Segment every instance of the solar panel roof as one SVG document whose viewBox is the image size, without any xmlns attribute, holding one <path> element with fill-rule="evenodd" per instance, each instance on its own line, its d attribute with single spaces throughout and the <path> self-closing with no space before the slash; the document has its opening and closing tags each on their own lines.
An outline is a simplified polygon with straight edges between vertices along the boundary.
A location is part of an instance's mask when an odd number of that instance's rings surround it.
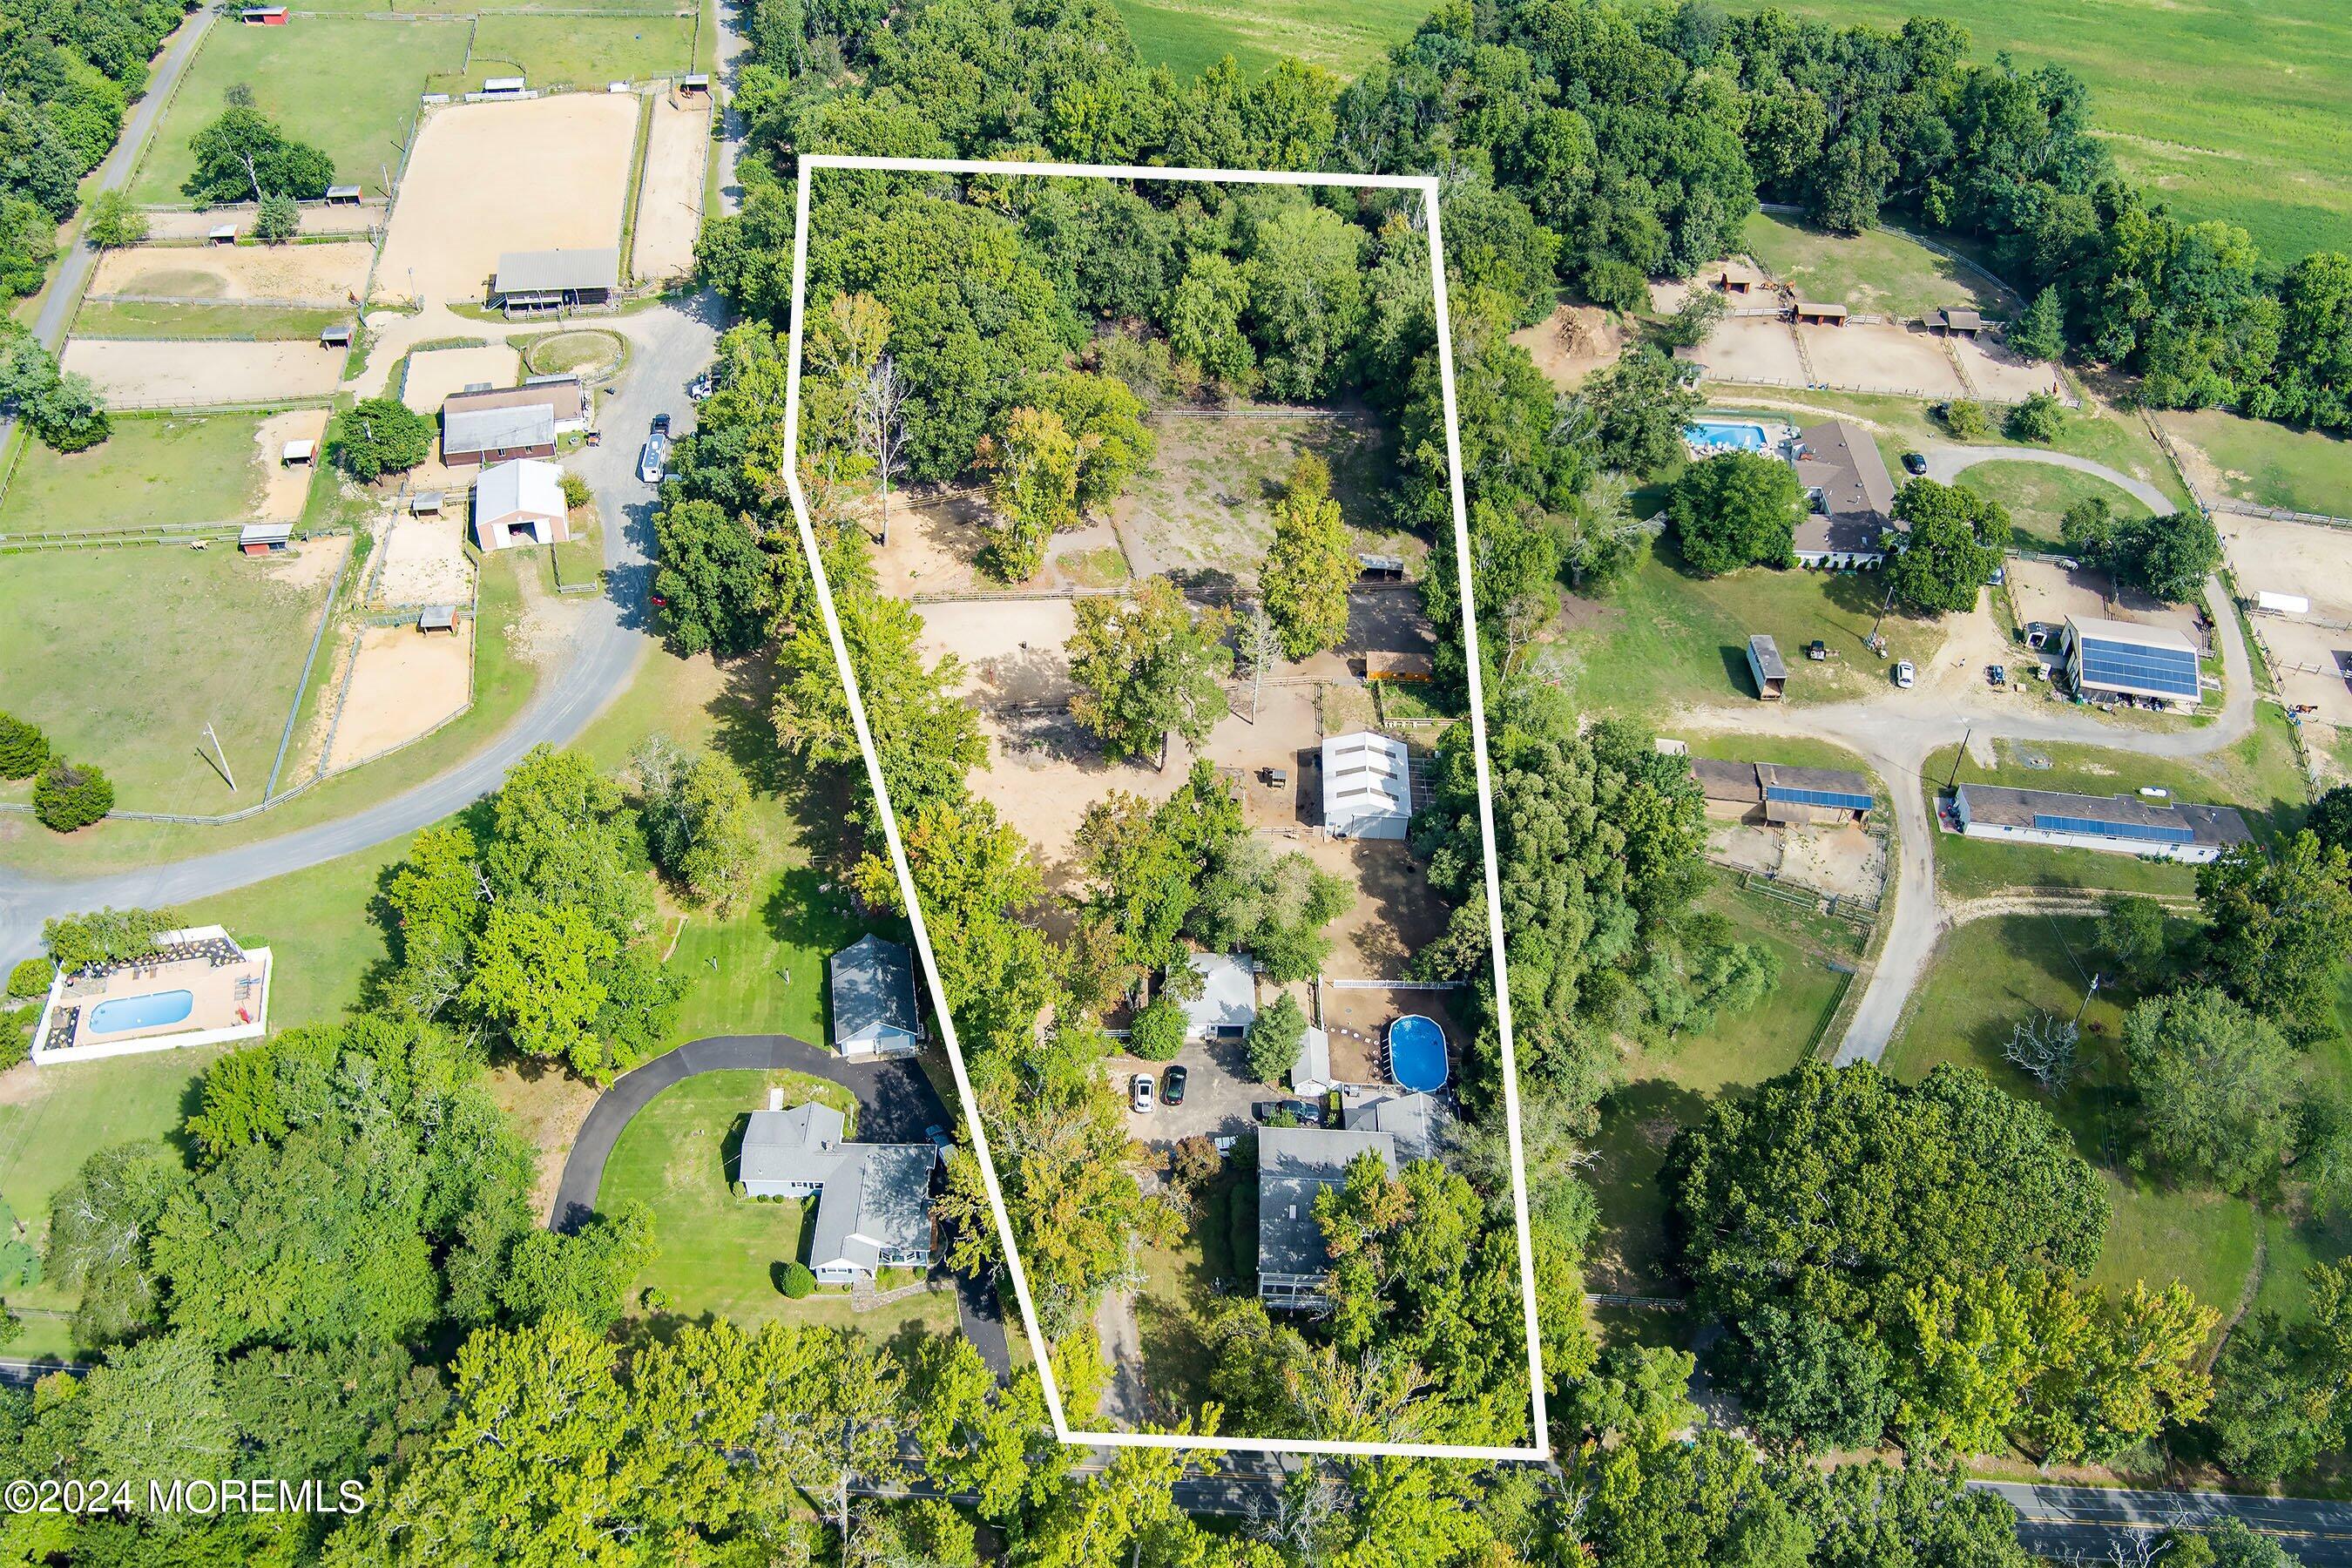
<svg viewBox="0 0 2352 1568">
<path fill-rule="evenodd" d="M 2084 683 L 2095 687 L 2153 691 L 2184 697 L 2196 697 L 2200 691 L 2198 659 L 2193 651 L 2120 643 L 2085 637 L 2080 645 Z"/>
</svg>

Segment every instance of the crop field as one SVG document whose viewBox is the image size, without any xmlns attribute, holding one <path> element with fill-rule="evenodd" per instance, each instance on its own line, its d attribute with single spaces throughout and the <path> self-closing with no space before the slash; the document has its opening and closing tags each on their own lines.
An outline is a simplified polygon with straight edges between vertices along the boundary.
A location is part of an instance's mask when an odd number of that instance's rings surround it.
<svg viewBox="0 0 2352 1568">
<path fill-rule="evenodd" d="M 1289 55 L 1349 77 L 1412 33 L 1435 7 L 1431 0 L 1373 0 L 1342 8 L 1297 0 L 1114 0 L 1115 7 L 1127 23 L 1141 58 L 1148 64 L 1167 63 L 1181 75 L 1193 74 L 1230 54 L 1244 69 L 1255 72 Z"/>
<path fill-rule="evenodd" d="M 2224 218 L 2247 227 L 2269 255 L 2287 259 L 2315 248 L 2352 249 L 2352 15 L 2339 0 L 2168 0 L 2161 5 L 2107 0 L 2058 5 L 2038 0 L 1792 0 L 1784 8 L 1832 22 L 1895 27 L 1913 14 L 1932 13 L 1969 29 L 1972 58 L 1986 61 L 2006 49 L 2022 68 L 2053 62 L 2073 70 L 2092 89 L 2091 114 L 2121 168 L 2187 218 Z"/>
<path fill-rule="evenodd" d="M 597 87 L 613 80 L 637 80 L 689 70 L 696 47 L 693 19 L 674 15 L 545 16 L 524 14 L 484 15 L 475 25 L 471 57 L 459 74 L 451 69 L 433 80 L 434 89 L 455 91 L 478 86 L 480 79 L 506 75 L 523 75 L 534 88 L 562 84 Z"/>
<path fill-rule="evenodd" d="M 266 416 L 241 413 L 195 416 L 116 416 L 110 439 L 87 452 L 62 455 L 35 442 L 26 441 L 0 506 L 0 533 L 89 531 L 188 522 L 221 522 L 241 519 L 256 496 L 256 436 Z"/>
<path fill-rule="evenodd" d="M 428 76 L 459 69 L 466 57 L 467 26 L 463 23 L 333 16 L 308 16 L 288 27 L 220 26 L 210 33 L 159 125 L 130 194 L 140 203 L 170 204 L 184 201 L 181 187 L 195 167 L 190 142 L 222 110 L 226 89 L 241 82 L 251 89 L 256 108 L 278 121 L 289 134 L 319 147 L 333 157 L 338 178 L 382 195 L 383 167 L 396 170 Z"/>
</svg>

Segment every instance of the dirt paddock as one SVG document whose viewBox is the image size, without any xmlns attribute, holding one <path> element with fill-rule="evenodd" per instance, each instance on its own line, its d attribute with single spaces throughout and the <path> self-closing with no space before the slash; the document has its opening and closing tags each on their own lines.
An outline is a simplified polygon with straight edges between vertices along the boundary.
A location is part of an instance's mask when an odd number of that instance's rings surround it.
<svg viewBox="0 0 2352 1568">
<path fill-rule="evenodd" d="M 656 93 L 652 99 L 650 129 L 638 205 L 630 271 L 639 280 L 659 280 L 685 275 L 692 269 L 694 243 L 700 225 L 704 165 L 711 145 L 708 106 L 682 110 L 673 104 L 667 93 Z"/>
<path fill-rule="evenodd" d="M 2264 590 L 2306 596 L 2316 618 L 2352 624 L 2352 532 L 2322 526 L 2262 519 L 2224 512 L 2215 517 L 2240 592 L 2250 597 Z"/>
<path fill-rule="evenodd" d="M 366 285 L 373 249 L 364 242 L 272 246 L 135 247 L 109 251 L 100 259 L 89 289 L 93 295 L 117 294 L 162 299 L 220 301 L 261 300 L 337 306 L 357 297 Z"/>
<path fill-rule="evenodd" d="M 260 521 L 296 521 L 301 516 L 310 483 L 324 457 L 315 457 L 311 464 L 288 465 L 281 460 L 284 445 L 297 439 L 322 440 L 331 413 L 322 407 L 290 410 L 268 418 L 257 428 L 255 461 L 262 479 L 263 494 L 255 515 Z"/>
<path fill-rule="evenodd" d="M 1717 379 L 1757 382 L 1801 386 L 1809 381 L 1790 325 L 1774 318 L 1728 317 L 1723 320 L 1696 351 L 1676 350 L 1677 356 L 1696 359 L 1707 374 Z"/>
<path fill-rule="evenodd" d="M 463 549 L 463 522 L 459 517 L 401 518 L 385 530 L 381 545 L 382 558 L 373 594 L 375 603 L 393 605 L 415 605 L 466 602 L 472 594 L 472 570 Z"/>
<path fill-rule="evenodd" d="M 452 105 L 431 110 L 417 133 L 389 226 L 379 276 L 383 292 L 436 301 L 481 300 L 502 252 L 610 247 L 618 243 L 641 98 L 583 91 L 530 100 Z M 495 178 L 495 171 L 527 171 L 527 177 Z"/>
<path fill-rule="evenodd" d="M 1066 599 L 1046 600 L 979 600 L 926 604 L 918 607 L 925 625 L 920 645 L 927 659 L 952 651 L 965 665 L 961 693 L 985 705 L 1056 703 L 1066 700 L 1072 689 L 1065 646 L 1076 628 L 1075 601 Z"/>
<path fill-rule="evenodd" d="M 2070 616 L 2105 618 L 2168 627 L 2201 643 L 2192 607 L 2168 605 L 2135 590 L 2118 591 L 2107 574 L 2088 568 L 2065 569 L 2053 563 L 2013 558 L 2008 563 L 2008 582 L 2020 623 L 2042 622 L 2057 627 Z"/>
<path fill-rule="evenodd" d="M 484 382 L 501 389 L 518 384 L 521 364 L 518 351 L 501 342 L 481 346 L 418 351 L 410 353 L 402 395 L 404 404 L 418 414 L 437 414 L 445 398 L 472 384 Z"/>
<path fill-rule="evenodd" d="M 1448 921 L 1446 910 L 1428 887 L 1424 868 L 1403 841 L 1333 839 L 1313 837 L 1274 844 L 1276 853 L 1297 848 L 1318 867 L 1348 881 L 1357 893 L 1353 906 L 1326 929 L 1335 944 L 1323 971 L 1329 978 L 1395 980 L 1405 976 L 1413 955 L 1444 936 Z"/>
<path fill-rule="evenodd" d="M 329 772 L 351 766 L 423 733 L 460 710 L 469 698 L 473 626 L 462 616 L 457 635 L 422 634 L 410 625 L 362 628 L 327 763 Z"/>
<path fill-rule="evenodd" d="M 1906 392 L 1927 398 L 1962 397 L 1968 394 L 1940 340 L 1920 328 L 1891 323 L 1860 323 L 1839 327 L 1797 327 L 1818 379 L 1824 385 L 1864 390 Z"/>
<path fill-rule="evenodd" d="M 206 239 L 212 228 L 224 222 L 236 222 L 241 231 L 249 232 L 255 211 L 250 203 L 236 206 L 216 207 L 205 211 L 148 211 L 148 237 L 151 241 Z M 365 235 L 383 222 L 387 208 L 383 200 L 373 198 L 362 204 L 308 204 L 301 209 L 299 234 L 303 235 Z"/>
<path fill-rule="evenodd" d="M 1624 318 L 1596 307 L 1562 304 L 1544 321 L 1511 333 L 1511 341 L 1526 349 L 1537 365 L 1557 386 L 1572 390 L 1592 373 L 1615 362 L 1633 335 Z"/>
<path fill-rule="evenodd" d="M 75 339 L 68 342 L 60 363 L 65 371 L 88 375 L 109 402 L 117 406 L 201 406 L 328 397 L 338 388 L 345 353 L 308 342 L 248 342 L 231 341 L 97 340 Z"/>
<path fill-rule="evenodd" d="M 1994 339 L 1957 337 L 1950 340 L 1952 349 L 1981 398 L 2004 403 L 2021 402 L 2035 393 L 2053 392 L 2059 378 L 2051 365 L 2024 358 Z M 2076 400 L 2061 388 L 2059 395 L 2071 404 Z"/>
</svg>

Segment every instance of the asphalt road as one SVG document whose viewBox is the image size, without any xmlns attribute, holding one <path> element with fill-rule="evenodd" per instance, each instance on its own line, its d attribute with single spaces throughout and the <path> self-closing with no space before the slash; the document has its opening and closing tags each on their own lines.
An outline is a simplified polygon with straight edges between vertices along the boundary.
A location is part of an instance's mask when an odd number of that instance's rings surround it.
<svg viewBox="0 0 2352 1568">
<path fill-rule="evenodd" d="M 593 1216 L 606 1163 L 626 1124 L 657 1095 L 687 1079 L 712 1071 L 789 1069 L 837 1083 L 856 1094 L 860 1109 L 856 1132 L 860 1142 L 921 1142 L 930 1126 L 953 1127 L 954 1120 L 913 1058 L 850 1059 L 793 1037 L 782 1035 L 710 1037 L 686 1044 L 625 1074 L 596 1100 L 570 1149 L 553 1203 L 551 1228 L 572 1231 Z M 956 1278 L 961 1327 L 1000 1378 L 1010 1373 L 1010 1356 L 1003 1319 L 992 1282 Z"/>
<path fill-rule="evenodd" d="M 2210 1492 L 2055 1487 L 2017 1483 L 1973 1482 L 1972 1487 L 2000 1494 L 2020 1511 L 2019 1538 L 2030 1552 L 2060 1561 L 2110 1561 L 2108 1548 L 2177 1528 L 2208 1528 L 2231 1516 L 2271 1539 L 2311 1568 L 2345 1568 L 2352 1563 L 2352 1503 Z"/>
</svg>

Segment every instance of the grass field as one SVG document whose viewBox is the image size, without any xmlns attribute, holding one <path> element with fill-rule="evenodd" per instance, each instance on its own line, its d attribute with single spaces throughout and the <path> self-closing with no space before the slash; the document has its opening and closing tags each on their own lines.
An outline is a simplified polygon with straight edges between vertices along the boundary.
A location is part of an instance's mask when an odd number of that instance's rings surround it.
<svg viewBox="0 0 2352 1568">
<path fill-rule="evenodd" d="M 953 1291 L 944 1287 L 869 1313 L 852 1313 L 845 1292 L 824 1290 L 796 1302 L 782 1296 L 773 1277 L 777 1265 L 805 1258 L 806 1219 L 814 1205 L 801 1202 L 764 1202 L 731 1194 L 738 1147 L 751 1110 L 765 1107 L 769 1087 L 782 1087 L 789 1105 L 815 1099 L 854 1114 L 856 1103 L 845 1089 L 791 1072 L 721 1071 L 697 1076 L 661 1093 L 627 1124 L 606 1165 L 596 1205 L 607 1213 L 634 1199 L 651 1207 L 659 1255 L 629 1289 L 631 1304 L 649 1286 L 667 1294 L 669 1312 L 688 1321 L 710 1311 L 749 1326 L 771 1320 L 837 1323 L 886 1338 L 911 1322 L 929 1331 L 952 1331 L 956 1318 Z"/>
<path fill-rule="evenodd" d="M 2092 89 L 2091 117 L 2123 170 L 2189 219 L 2222 217 L 2246 226 L 2273 258 L 2284 261 L 2314 248 L 2352 249 L 2352 18 L 2338 0 L 2170 0 L 2162 5 L 2104 3 L 2053 5 L 2034 0 L 1796 0 L 1785 9 L 1838 23 L 1866 23 L 1892 29 L 1914 14 L 1937 15 L 1970 30 L 1973 58 L 1987 62 L 2006 49 L 2021 69 L 2053 62 L 2076 72 Z"/>
<path fill-rule="evenodd" d="M 297 872 L 245 887 L 188 908 L 192 921 L 222 923 L 242 945 L 270 947 L 273 963 L 269 1021 L 273 1032 L 337 1019 L 360 1003 L 362 983 L 371 968 L 387 956 L 385 932 L 369 912 L 383 871 L 406 857 L 412 837 L 404 836 Z"/>
<path fill-rule="evenodd" d="M 195 416 L 117 416 L 109 440 L 87 452 L 62 455 L 33 440 L 20 440 L 20 454 L 0 505 L 0 532 L 80 532 L 173 523 L 230 521 L 243 518 L 260 492 L 255 436 L 267 416 L 239 413 Z"/>
<path fill-rule="evenodd" d="M 1541 674 L 1560 679 L 1580 708 L 1660 715 L 1681 704 L 1737 702 L 1755 696 L 1744 653 L 1751 633 L 1772 634 L 1790 668 L 1787 700 L 1799 703 L 1853 698 L 1886 682 L 1887 664 L 1871 655 L 1864 642 L 1878 617 L 1885 592 L 1878 575 L 1752 568 L 1710 580 L 1685 575 L 1667 563 L 1672 547 L 1662 541 L 1656 554 L 1646 560 L 1604 601 L 1570 598 L 1554 642 L 1537 648 L 1530 663 Z M 1944 639 L 1937 624 L 1895 615 L 1885 621 L 1891 659 L 1927 660 Z M 1826 642 L 1833 657 L 1824 664 L 1806 660 L 1802 652 L 1815 637 Z"/>
<path fill-rule="evenodd" d="M 2227 496 L 2257 505 L 2338 516 L 2352 515 L 2352 440 L 2315 431 L 2297 431 L 2277 424 L 2246 419 L 2224 412 L 2210 410 L 2166 414 L 2159 417 L 2176 439 L 2194 447 L 2210 460 Z"/>
<path fill-rule="evenodd" d="M 2126 491 L 2098 477 L 2027 461 L 1986 462 L 1961 472 L 1958 486 L 1994 500 L 2008 509 L 2019 547 L 2055 552 L 2061 547 L 2060 525 L 2063 513 L 2076 501 L 2095 496 L 2105 498 L 2122 517 L 2145 516 L 2148 509 Z"/>
<path fill-rule="evenodd" d="M 275 580 L 268 568 L 221 548 L 204 552 L 155 545 L 115 551 L 47 551 L 11 556 L 0 574 L 0 705 L 42 725 L 63 755 L 104 768 L 115 784 L 119 808 L 189 813 L 222 813 L 261 798 L 328 586 L 298 589 Z M 204 725 L 212 724 L 241 788 L 234 793 L 199 750 Z"/>
<path fill-rule="evenodd" d="M 180 188 L 194 169 L 191 141 L 222 110 L 224 90 L 239 82 L 252 89 L 256 106 L 293 136 L 319 147 L 334 159 L 338 179 L 383 194 L 382 166 L 396 169 L 428 75 L 458 70 L 466 57 L 467 26 L 461 23 L 308 16 L 290 27 L 217 26 L 206 39 L 159 125 L 130 193 L 137 203 L 173 204 L 186 200 Z"/>
<path fill-rule="evenodd" d="M 1903 236 L 1878 228 L 1856 236 L 1834 236 L 1810 229 L 1794 218 L 1759 212 L 1748 216 L 1740 236 L 1745 247 L 1775 276 L 1793 285 L 1802 299 L 1847 305 L 1856 311 L 1914 318 L 1944 305 L 1971 305 L 1994 316 L 2006 316 L 2013 307 L 2005 294 L 1969 268 Z"/>
<path fill-rule="evenodd" d="M 1350 77 L 1392 45 L 1408 37 L 1434 7 L 1428 0 L 1375 0 L 1339 9 L 1303 0 L 1114 0 L 1114 6 L 1125 21 L 1146 64 L 1170 64 L 1181 76 L 1196 73 L 1228 54 L 1253 74 L 1287 55 Z"/>
<path fill-rule="evenodd" d="M 521 75 L 535 88 L 568 84 L 598 88 L 612 80 L 638 80 L 692 69 L 695 31 L 693 19 L 671 15 L 617 16 L 485 14 L 476 24 L 471 58 L 461 70 L 446 67 L 432 85 L 436 90 L 461 90 L 489 76 Z"/>
<path fill-rule="evenodd" d="M 316 339 L 324 327 L 351 321 L 350 311 L 329 308 L 278 307 L 215 303 L 98 302 L 85 304 L 73 322 L 72 334 L 81 338 L 223 339 L 262 341 L 298 341 Z"/>
<path fill-rule="evenodd" d="M 1194 1409 L 1209 1398 L 1208 1378 L 1214 1369 L 1214 1354 L 1205 1341 L 1200 1308 L 1253 1279 L 1256 1266 L 1256 1182 L 1254 1170 L 1229 1162 L 1210 1183 L 1196 1215 L 1190 1215 L 1176 1243 L 1169 1246 L 1145 1245 L 1137 1258 L 1143 1278 L 1134 1302 L 1146 1386 L 1152 1396 L 1176 1409 Z"/>
</svg>

